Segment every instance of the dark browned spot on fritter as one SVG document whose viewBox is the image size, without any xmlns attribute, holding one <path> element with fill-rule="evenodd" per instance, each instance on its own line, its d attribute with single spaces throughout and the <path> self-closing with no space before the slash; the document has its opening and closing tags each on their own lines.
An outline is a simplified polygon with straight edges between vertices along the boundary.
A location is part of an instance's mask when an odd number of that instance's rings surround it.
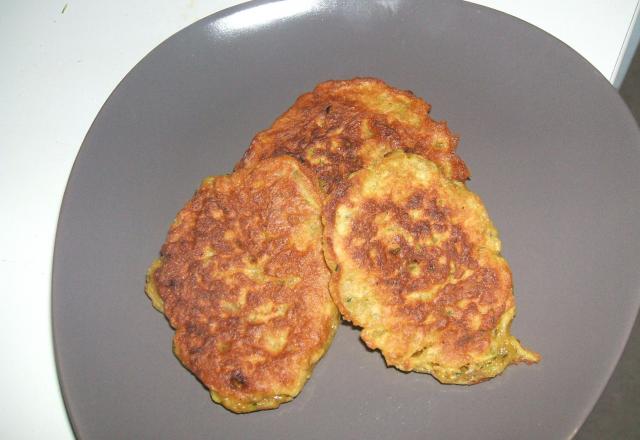
<svg viewBox="0 0 640 440">
<path fill-rule="evenodd" d="M 247 379 L 244 375 L 241 370 L 234 370 L 231 375 L 229 381 L 232 387 L 238 389 L 240 389 L 244 388 L 247 384 Z"/>
</svg>

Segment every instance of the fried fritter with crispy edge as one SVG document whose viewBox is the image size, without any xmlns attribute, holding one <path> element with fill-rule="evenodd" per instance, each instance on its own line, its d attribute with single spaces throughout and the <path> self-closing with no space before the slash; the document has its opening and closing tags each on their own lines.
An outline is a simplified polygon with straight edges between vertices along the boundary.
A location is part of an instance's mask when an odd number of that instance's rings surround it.
<svg viewBox="0 0 640 440">
<path fill-rule="evenodd" d="M 318 176 L 321 188 L 327 194 L 352 173 L 370 164 L 396 149 L 423 155 L 437 164 L 448 177 L 462 181 L 468 179 L 470 173 L 463 161 L 454 153 L 459 139 L 449 131 L 446 122 L 433 121 L 429 116 L 430 105 L 409 91 L 402 91 L 391 87 L 379 79 L 369 78 L 357 78 L 350 80 L 320 82 L 312 92 L 301 95 L 290 109 L 278 118 L 270 128 L 257 134 L 236 169 L 244 168 L 266 158 L 281 155 L 291 155 L 309 166 Z"/>
<path fill-rule="evenodd" d="M 163 312 L 175 330 L 174 351 L 179 360 L 209 389 L 213 400 L 234 412 L 241 413 L 274 408 L 294 398 L 310 376 L 313 368 L 329 347 L 340 318 L 328 292 L 329 272 L 322 256 L 321 195 L 311 173 L 289 156 L 265 160 L 253 168 L 238 171 L 230 175 L 207 178 L 181 211 L 170 228 L 159 259 L 154 262 L 148 271 L 146 291 L 156 309 Z"/>
<path fill-rule="evenodd" d="M 327 201 L 323 212 L 325 257 L 332 272 L 330 291 L 343 317 L 362 329 L 361 337 L 368 347 L 381 350 L 387 364 L 402 370 L 429 373 L 443 383 L 471 384 L 489 379 L 501 373 L 509 364 L 521 362 L 532 363 L 540 361 L 539 355 L 522 347 L 517 339 L 510 335 L 510 325 L 516 311 L 509 266 L 501 255 L 498 235 L 479 197 L 467 189 L 463 183 L 447 179 L 436 165 L 420 156 L 397 151 L 370 167 L 355 173 L 340 185 Z"/>
</svg>

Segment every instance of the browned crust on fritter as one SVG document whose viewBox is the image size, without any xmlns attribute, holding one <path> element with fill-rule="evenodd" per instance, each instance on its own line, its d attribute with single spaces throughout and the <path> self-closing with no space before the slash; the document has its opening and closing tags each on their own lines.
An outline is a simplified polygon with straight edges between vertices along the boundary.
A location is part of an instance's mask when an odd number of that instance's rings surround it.
<svg viewBox="0 0 640 440">
<path fill-rule="evenodd" d="M 364 167 L 393 150 L 400 149 L 422 155 L 439 165 L 448 177 L 462 181 L 468 179 L 470 173 L 463 161 L 454 153 L 459 139 L 449 131 L 446 122 L 433 120 L 429 117 L 430 105 L 410 91 L 398 90 L 375 78 L 355 78 L 350 80 L 333 80 L 318 84 L 314 90 L 299 97 L 290 109 L 278 118 L 270 128 L 257 134 L 236 169 L 250 166 L 266 158 L 281 155 L 290 155 L 307 164 L 317 175 L 324 193 L 330 193 L 347 175 Z"/>
<path fill-rule="evenodd" d="M 350 256 L 374 281 L 384 293 L 377 298 L 389 314 L 394 316 L 394 325 L 390 326 L 393 332 L 406 338 L 405 347 L 411 345 L 410 340 L 417 334 L 441 330 L 448 359 L 457 362 L 465 363 L 464 353 L 474 351 L 481 352 L 489 346 L 491 333 L 501 315 L 513 305 L 511 272 L 506 264 L 489 267 L 479 267 L 477 251 L 469 241 L 468 235 L 457 225 L 450 225 L 446 210 L 437 207 L 437 193 L 417 192 L 403 205 L 397 205 L 389 201 L 381 203 L 367 201 L 362 208 L 362 215 L 354 220 L 354 228 L 349 238 Z M 374 223 L 374 218 L 381 213 L 390 213 L 396 222 L 409 231 L 413 239 L 418 241 L 429 236 L 431 231 L 450 232 L 450 236 L 441 246 L 418 248 L 412 246 L 401 236 L 395 237 L 395 247 L 389 249 L 385 243 L 374 238 L 380 232 Z M 433 302 L 411 302 L 404 299 L 406 292 L 428 289 L 437 284 L 446 282 L 452 266 L 456 268 L 456 274 L 459 278 L 467 269 L 474 271 L 473 275 L 456 285 L 440 291 Z M 358 325 L 365 325 L 343 305 L 343 299 L 338 296 L 340 280 L 346 272 L 338 268 L 331 281 L 332 296 L 344 318 Z M 338 197 L 334 195 L 325 206 L 326 227 L 329 232 L 335 228 L 335 206 L 347 201 L 347 196 Z M 424 208 L 428 218 L 415 221 L 408 217 L 408 209 Z M 330 261 L 336 261 L 331 236 L 327 234 L 325 251 Z M 401 350 L 398 354 L 386 352 L 385 356 L 390 363 L 400 365 L 403 354 Z M 481 321 L 479 329 L 472 329 L 469 324 L 469 318 L 480 315 Z M 409 272 L 412 264 L 421 269 L 424 276 L 413 278 Z M 458 309 L 454 304 L 466 298 L 471 302 L 464 308 Z M 478 308 L 481 304 L 489 308 L 486 314 L 480 314 Z M 378 348 L 374 341 L 364 337 L 370 348 Z M 455 310 L 455 316 L 450 316 L 446 310 Z M 355 176 L 351 184 L 356 185 L 359 176 Z M 427 318 L 433 322 L 424 325 Z"/>
<path fill-rule="evenodd" d="M 149 275 L 163 303 L 164 313 L 175 330 L 174 349 L 177 357 L 206 387 L 215 392 L 223 405 L 237 413 L 273 407 L 294 397 L 331 341 L 337 324 L 337 313 L 328 293 L 329 274 L 322 256 L 319 230 L 321 195 L 311 178 L 312 174 L 292 158 L 280 157 L 265 161 L 253 168 L 238 171 L 230 175 L 206 179 L 193 197 L 177 215 L 161 251 L 161 265 Z M 282 335 L 287 343 L 281 344 Z"/>
<path fill-rule="evenodd" d="M 409 167 L 401 171 L 394 187 L 386 186 L 371 198 L 360 198 L 364 182 L 379 173 L 396 172 L 388 167 L 382 170 L 375 166 L 359 171 L 341 183 L 325 202 L 323 213 L 325 258 L 332 272 L 330 292 L 344 319 L 362 328 L 361 338 L 371 349 L 380 349 L 388 364 L 403 370 L 429 372 L 445 383 L 476 383 L 490 378 L 502 369 L 486 374 L 480 371 L 468 376 L 464 372 L 476 359 L 483 358 L 491 349 L 503 317 L 515 310 L 511 271 L 506 261 L 500 255 L 497 234 L 477 196 L 464 189 L 468 202 L 442 191 L 442 187 L 427 187 L 414 184 L 415 175 Z M 369 290 L 367 307 L 377 307 L 373 320 L 367 313 L 351 313 L 343 281 L 362 275 L 364 282 L 353 281 L 355 294 Z M 507 334 L 505 347 L 498 347 L 499 356 L 505 356 L 505 362 L 537 362 L 539 355 L 521 348 L 518 341 Z M 338 235 L 337 210 L 343 205 L 349 208 L 351 213 L 348 237 L 335 242 Z M 420 364 L 424 351 L 434 347 L 439 351 L 435 369 Z M 461 375 L 452 377 L 437 373 L 440 367 L 459 369 Z M 434 292 L 430 300 L 413 300 L 411 292 Z M 382 219 L 400 230 L 384 237 Z M 403 192 L 401 203 L 392 199 L 389 192 Z M 384 160 L 385 164 L 404 158 L 397 154 Z M 435 235 L 443 237 L 442 241 L 432 245 Z M 336 245 L 343 249 L 341 257 L 336 252 Z"/>
</svg>

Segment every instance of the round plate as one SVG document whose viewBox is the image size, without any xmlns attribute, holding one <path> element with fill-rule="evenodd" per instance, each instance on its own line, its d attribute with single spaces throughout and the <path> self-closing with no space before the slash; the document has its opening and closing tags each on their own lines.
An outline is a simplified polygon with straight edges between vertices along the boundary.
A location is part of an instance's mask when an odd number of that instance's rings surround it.
<svg viewBox="0 0 640 440">
<path fill-rule="evenodd" d="M 640 303 L 640 178 L 640 138 L 636 124 L 615 90 L 591 65 L 558 40 L 510 16 L 464 2 L 379 1 L 375 2 L 298 1 L 248 4 L 215 14 L 183 30 L 159 46 L 128 74 L 101 110 L 81 147 L 64 198 L 56 240 L 53 280 L 53 317 L 56 355 L 65 400 L 76 434 L 82 438 L 232 438 L 255 439 L 286 438 L 565 438 L 575 433 L 599 396 L 623 348 Z M 544 357 L 538 366 L 511 366 L 501 377 L 475 386 L 443 386 L 427 375 L 407 374 L 386 367 L 379 353 L 366 351 L 351 327 L 341 325 L 334 342 L 298 398 L 276 410 L 238 416 L 211 402 L 206 389 L 172 356 L 172 332 L 163 316 L 154 311 L 143 290 L 146 267 L 156 256 L 172 219 L 205 176 L 230 172 L 257 131 L 265 128 L 300 95 L 322 80 L 374 75 L 399 88 L 410 89 L 433 104 L 433 117 L 447 120 L 453 131 L 461 135 L 460 154 L 473 172 L 470 187 L 483 198 L 501 234 L 505 255 L 512 266 L 519 312 L 512 333 Z"/>
</svg>

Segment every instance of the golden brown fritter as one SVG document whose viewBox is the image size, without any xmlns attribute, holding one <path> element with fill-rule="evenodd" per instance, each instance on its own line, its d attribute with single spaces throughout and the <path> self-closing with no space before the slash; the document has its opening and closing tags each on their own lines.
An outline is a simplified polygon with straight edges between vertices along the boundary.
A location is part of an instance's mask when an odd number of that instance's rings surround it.
<svg viewBox="0 0 640 440">
<path fill-rule="evenodd" d="M 446 178 L 436 165 L 420 156 L 397 151 L 375 164 L 354 174 L 342 183 L 328 199 L 323 212 L 325 257 L 332 272 L 330 291 L 344 318 L 363 328 L 360 336 L 371 349 L 380 349 L 388 364 L 403 370 L 430 373 L 443 383 L 472 384 L 494 377 L 512 363 L 539 361 L 539 355 L 523 348 L 515 337 L 510 335 L 509 328 L 515 313 L 511 273 L 507 263 L 500 253 L 500 240 L 479 197 L 467 189 L 463 183 Z"/>
<path fill-rule="evenodd" d="M 230 175 L 206 178 L 192 198 L 179 213 L 170 229 L 158 260 L 149 269 L 146 290 L 155 307 L 164 313 L 175 332 L 174 351 L 179 360 L 210 390 L 213 400 L 236 412 L 247 412 L 278 407 L 296 396 L 310 375 L 314 365 L 328 349 L 338 323 L 338 313 L 328 293 L 329 272 L 323 259 L 321 244 L 321 195 L 309 172 L 290 157 L 280 157 L 267 160 L 250 169 L 240 170 Z"/>
<path fill-rule="evenodd" d="M 470 175 L 464 163 L 454 152 L 459 140 L 448 130 L 446 122 L 436 122 L 429 117 L 430 105 L 410 92 L 392 88 L 380 80 L 371 78 L 357 78 L 345 81 L 329 81 L 321 83 L 311 92 L 304 94 L 297 99 L 293 106 L 277 119 L 270 128 L 257 134 L 236 169 L 250 166 L 266 158 L 281 155 L 291 155 L 307 165 L 317 174 L 322 191 L 329 193 L 350 174 L 374 162 L 395 149 L 400 149 L 422 155 L 435 162 L 448 177 L 464 182 Z"/>
</svg>

